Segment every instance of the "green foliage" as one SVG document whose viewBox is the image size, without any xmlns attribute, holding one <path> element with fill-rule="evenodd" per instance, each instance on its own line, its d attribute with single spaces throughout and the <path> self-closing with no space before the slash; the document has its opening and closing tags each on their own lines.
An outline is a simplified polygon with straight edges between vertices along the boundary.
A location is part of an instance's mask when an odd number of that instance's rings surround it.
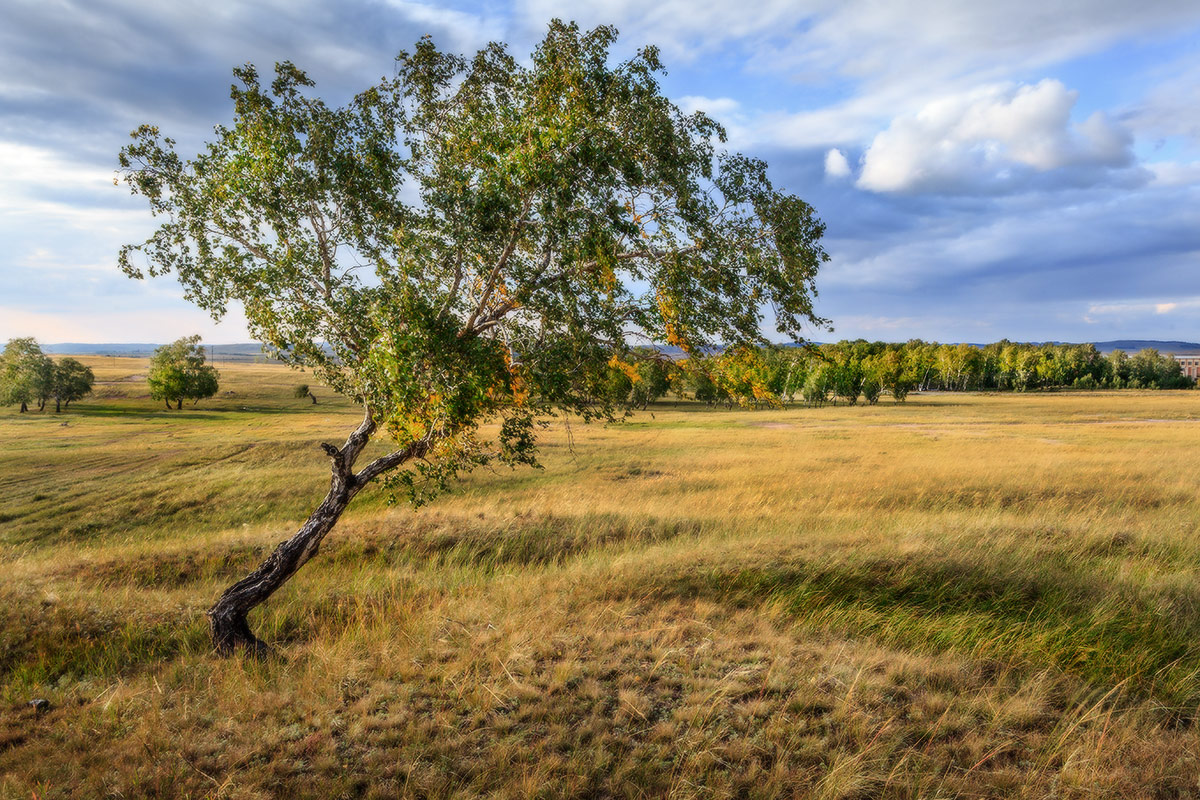
<svg viewBox="0 0 1200 800">
<path fill-rule="evenodd" d="M 0 356 L 0 403 L 7 405 L 19 404 L 24 412 L 29 403 L 37 402 L 41 405 L 52 394 L 54 383 L 54 365 L 50 358 L 44 354 L 34 338 L 15 338 L 9 340 Z"/>
<path fill-rule="evenodd" d="M 769 347 L 750 351 L 733 351 L 684 362 L 694 399 L 711 405 L 718 402 L 759 405 L 765 402 L 792 402 L 798 393 L 808 405 L 821 405 L 835 395 L 853 406 L 860 396 L 873 406 L 885 392 L 901 404 L 913 389 L 951 391 L 1059 389 L 1111 389 L 1122 388 L 1171 389 L 1192 388 L 1196 382 L 1183 375 L 1179 361 L 1149 348 L 1131 356 L 1119 350 L 1104 358 L 1093 345 L 1037 345 L 1000 342 L 979 347 L 966 344 L 948 345 L 913 340 L 901 345 L 859 340 L 802 348 Z M 758 386 L 758 396 L 749 387 Z M 750 372 L 746 364 L 756 364 Z"/>
<path fill-rule="evenodd" d="M 308 384 L 302 384 L 295 387 L 292 394 L 293 397 L 298 399 L 307 398 L 309 395 L 310 390 Z"/>
<path fill-rule="evenodd" d="M 802 392 L 804 400 L 807 404 L 820 406 L 827 402 L 830 390 L 830 367 L 826 364 L 820 364 L 809 372 L 803 386 Z"/>
<path fill-rule="evenodd" d="M 612 363 L 629 361 L 629 331 L 694 352 L 711 345 L 743 346 L 764 343 L 762 309 L 770 305 L 777 334 L 797 339 L 803 326 L 825 324 L 813 311 L 815 275 L 827 257 L 819 242 L 824 228 L 809 205 L 772 187 L 763 161 L 716 151 L 725 131 L 702 113 L 685 115 L 660 92 L 658 51 L 650 47 L 615 65 L 609 54 L 617 33 L 611 26 L 585 31 L 555 20 L 527 66 L 493 43 L 469 59 L 440 51 L 427 36 L 398 57 L 395 74 L 336 109 L 311 95 L 312 81 L 289 61 L 278 65 L 268 87 L 250 65 L 235 71 L 234 118 L 196 158 L 187 159 L 153 126 L 142 126 L 119 157 L 126 181 L 165 221 L 145 244 L 123 248 L 120 265 L 131 277 L 175 273 L 191 300 L 219 317 L 233 300 L 243 304 L 252 334 L 286 362 L 311 369 L 324 383 L 366 407 L 369 430 L 384 429 L 401 451 L 419 444 L 426 459 L 396 480 L 417 500 L 461 471 L 492 461 L 532 463 L 537 421 L 562 412 L 605 418 L 666 390 L 659 374 L 614 375 Z M 479 423 L 498 417 L 503 421 L 495 442 L 479 439 Z"/>
<path fill-rule="evenodd" d="M 58 404 L 68 405 L 73 401 L 81 399 L 91 393 L 95 378 L 92 370 L 74 358 L 63 358 L 54 367 L 52 379 L 52 395 Z"/>
<path fill-rule="evenodd" d="M 656 401 L 670 391 L 673 374 L 677 369 L 674 364 L 665 358 L 657 357 L 653 354 L 649 354 L 637 362 L 636 371 L 637 379 L 633 384 L 629 402 L 631 406 L 646 409 L 649 403 Z"/>
<path fill-rule="evenodd" d="M 152 399 L 165 401 L 168 405 L 173 402 L 179 407 L 184 399 L 195 401 L 215 395 L 219 388 L 218 371 L 207 363 L 199 334 L 179 339 L 170 344 L 157 348 L 151 360 L 147 379 Z"/>
</svg>

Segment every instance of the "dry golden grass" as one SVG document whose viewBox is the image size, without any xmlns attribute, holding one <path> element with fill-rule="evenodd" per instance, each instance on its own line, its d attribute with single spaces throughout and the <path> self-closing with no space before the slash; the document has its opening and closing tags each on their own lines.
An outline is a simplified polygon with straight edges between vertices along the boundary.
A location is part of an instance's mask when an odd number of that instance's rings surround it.
<svg viewBox="0 0 1200 800">
<path fill-rule="evenodd" d="M 354 409 L 318 390 L 319 406 L 289 397 L 303 377 L 274 366 L 224 366 L 222 396 L 181 412 L 162 412 L 144 396 L 144 361 L 91 358 L 108 394 L 61 415 L 0 415 L 6 455 L 0 474 L 0 797 L 725 797 L 904 798 L 1200 796 L 1200 502 L 1200 394 L 1193 392 L 1018 395 L 918 395 L 902 406 L 721 412 L 664 404 L 615 427 L 576 426 L 547 433 L 543 470 L 482 472 L 422 512 L 388 508 L 381 493 L 364 494 L 313 561 L 252 622 L 282 653 L 267 664 L 217 658 L 208 650 L 203 609 L 294 527 L 324 490 L 319 440 L 339 441 L 358 419 Z M 43 715 L 25 704 L 36 696 L 53 704 Z"/>
</svg>

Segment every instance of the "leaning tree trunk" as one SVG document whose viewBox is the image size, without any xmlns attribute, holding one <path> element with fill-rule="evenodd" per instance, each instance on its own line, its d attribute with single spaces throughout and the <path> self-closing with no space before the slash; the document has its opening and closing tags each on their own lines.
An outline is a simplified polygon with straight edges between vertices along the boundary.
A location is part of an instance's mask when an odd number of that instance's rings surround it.
<svg viewBox="0 0 1200 800">
<path fill-rule="evenodd" d="M 257 638 L 249 628 L 247 617 L 251 610 L 264 602 L 318 552 L 319 544 L 334 526 L 354 496 L 376 477 L 412 459 L 425 456 L 431 443 L 427 440 L 412 443 L 406 448 L 378 458 L 355 474 L 354 464 L 376 427 L 369 409 L 362 423 L 349 437 L 341 450 L 329 444 L 320 445 L 332 461 L 332 472 L 329 491 L 321 503 L 304 524 L 290 539 L 280 543 L 268 558 L 247 576 L 228 588 L 208 612 L 213 643 L 219 652 L 229 653 L 243 647 L 251 655 L 264 655 L 270 652 L 269 646 Z"/>
<path fill-rule="evenodd" d="M 213 643 L 218 650 L 228 653 L 242 646 L 254 654 L 265 654 L 269 648 L 251 632 L 247 620 L 248 612 L 266 600 L 317 553 L 321 541 L 336 523 L 358 489 L 353 474 L 335 468 L 329 491 L 323 501 L 299 530 L 289 539 L 279 544 L 269 557 L 251 573 L 227 589 L 208 613 Z"/>
</svg>

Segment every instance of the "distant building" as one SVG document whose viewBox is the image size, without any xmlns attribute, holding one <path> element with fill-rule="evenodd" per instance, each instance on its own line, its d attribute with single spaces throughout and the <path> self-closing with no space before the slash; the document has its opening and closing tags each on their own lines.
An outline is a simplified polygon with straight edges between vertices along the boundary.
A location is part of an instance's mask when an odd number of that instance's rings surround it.
<svg viewBox="0 0 1200 800">
<path fill-rule="evenodd" d="M 1184 376 L 1196 379 L 1200 379 L 1200 354 L 1191 354 L 1187 355 L 1175 355 L 1173 356 L 1181 365 Z"/>
</svg>

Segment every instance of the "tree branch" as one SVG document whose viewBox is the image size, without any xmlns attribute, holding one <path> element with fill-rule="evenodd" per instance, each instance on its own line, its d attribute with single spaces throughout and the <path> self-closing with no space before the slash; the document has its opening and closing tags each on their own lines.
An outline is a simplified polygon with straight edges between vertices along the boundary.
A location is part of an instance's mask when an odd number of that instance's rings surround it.
<svg viewBox="0 0 1200 800">
<path fill-rule="evenodd" d="M 521 231 L 527 222 L 526 217 L 532 204 L 532 193 L 526 200 L 508 242 L 490 273 L 483 292 L 475 310 L 466 323 L 463 330 L 468 333 L 474 330 L 476 321 L 486 308 L 501 272 L 508 262 L 520 238 Z"/>
<path fill-rule="evenodd" d="M 354 476 L 355 484 L 359 486 L 365 485 L 375 478 L 415 458 L 420 458 L 427 454 L 431 448 L 433 443 L 432 439 L 424 439 L 412 443 L 404 449 L 390 453 L 374 460 L 368 464 Z"/>
<path fill-rule="evenodd" d="M 462 254 L 460 250 L 456 255 L 455 262 L 455 274 L 453 284 L 438 314 L 438 320 L 442 319 L 449 312 L 454 300 L 458 294 L 463 276 L 462 263 Z"/>
</svg>

